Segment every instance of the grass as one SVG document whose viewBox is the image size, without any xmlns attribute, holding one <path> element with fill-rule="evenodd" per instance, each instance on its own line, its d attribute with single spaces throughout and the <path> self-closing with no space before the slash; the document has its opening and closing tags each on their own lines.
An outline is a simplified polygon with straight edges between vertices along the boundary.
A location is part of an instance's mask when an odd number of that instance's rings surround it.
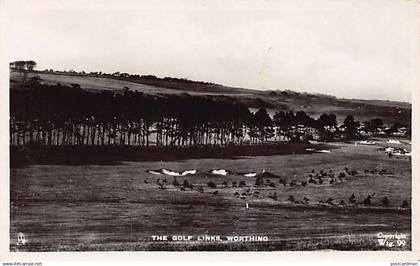
<svg viewBox="0 0 420 266">
<path fill-rule="evenodd" d="M 329 143 L 335 147 L 331 153 L 248 156 L 235 159 L 196 158 L 172 161 L 129 161 L 114 165 L 45 165 L 35 164 L 20 168 L 12 168 L 10 180 L 11 188 L 10 238 L 12 243 L 11 249 L 15 250 L 14 241 L 18 232 L 23 232 L 29 241 L 29 251 L 80 250 L 289 250 L 313 250 L 326 249 L 349 250 L 390 250 L 378 245 L 374 235 L 380 232 L 390 232 L 411 233 L 411 210 L 398 208 L 403 200 L 409 200 L 411 196 L 411 162 L 406 158 L 388 158 L 381 148 L 387 145 L 382 139 L 375 145 L 354 145 L 350 143 Z M 270 241 L 250 243 L 246 242 L 232 243 L 219 242 L 175 244 L 171 242 L 159 243 L 151 240 L 151 235 L 197 235 L 252 235 L 267 236 Z M 169 184 L 166 189 L 159 189 L 156 181 L 165 177 L 147 174 L 145 170 L 163 168 L 179 171 L 198 168 L 199 174 L 178 178 L 180 184 L 185 179 L 196 187 L 203 187 L 204 193 L 193 190 L 182 191 Z M 343 181 L 334 184 L 283 186 L 279 181 L 284 178 L 297 183 L 307 180 L 309 173 L 332 170 L 336 174 L 343 171 L 345 167 L 360 171 L 356 176 L 347 175 Z M 236 175 L 218 176 L 207 173 L 207 170 L 222 168 L 237 172 L 270 172 L 280 178 L 271 180 L 277 187 L 254 187 L 255 178 Z M 251 192 L 259 191 L 260 197 L 246 197 L 250 209 L 245 209 L 245 200 L 235 197 L 234 192 L 245 193 L 249 188 Z M 354 192 L 358 204 L 344 207 L 339 206 L 340 200 L 347 200 Z M 363 174 L 364 169 L 386 169 L 390 174 Z M 287 201 L 291 194 L 299 201 L 307 196 L 310 200 L 307 205 Z M 374 194 L 373 206 L 365 207 L 361 203 L 366 196 Z M 317 203 L 329 197 L 334 198 L 334 205 L 323 206 Z M 383 196 L 390 198 L 390 208 L 380 207 Z M 232 187 L 232 182 L 246 181 L 246 187 L 240 188 Z M 212 189 L 205 185 L 211 180 L 218 188 Z M 276 201 L 268 196 L 275 192 L 279 195 Z M 222 182 L 228 182 L 228 187 L 223 186 Z M 403 250 L 412 249 L 408 244 Z M 172 178 L 166 176 L 170 183 Z M 218 194 L 212 195 L 216 189 Z"/>
<path fill-rule="evenodd" d="M 327 145 L 299 144 L 283 143 L 285 144 L 228 146 L 229 147 L 209 146 L 187 147 L 163 147 L 151 146 L 147 147 L 131 146 L 45 146 L 38 145 L 24 146 L 10 146 L 11 162 L 11 167 L 17 167 L 32 164 L 67 164 L 71 165 L 94 164 L 118 164 L 122 161 L 168 161 L 207 158 L 232 159 L 236 159 L 245 156 L 265 156 L 287 154 L 302 154 L 309 153 L 306 148 L 324 149 L 328 147 Z"/>
</svg>

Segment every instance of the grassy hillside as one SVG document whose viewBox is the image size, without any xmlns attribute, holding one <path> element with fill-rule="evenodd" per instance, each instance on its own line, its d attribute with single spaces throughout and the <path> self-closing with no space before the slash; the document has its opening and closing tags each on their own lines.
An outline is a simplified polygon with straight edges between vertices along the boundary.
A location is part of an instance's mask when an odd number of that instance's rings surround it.
<svg viewBox="0 0 420 266">
<path fill-rule="evenodd" d="M 106 90 L 120 91 L 124 89 L 136 90 L 148 94 L 156 95 L 171 94 L 180 94 L 187 93 L 193 95 L 200 95 L 204 97 L 229 98 L 230 101 L 244 104 L 251 108 L 257 108 L 264 107 L 268 109 L 270 113 L 280 110 L 291 110 L 295 111 L 302 110 L 314 116 L 317 116 L 323 113 L 332 113 L 336 114 L 339 120 L 343 120 L 347 115 L 352 114 L 357 120 L 364 121 L 378 117 L 383 119 L 385 123 L 389 124 L 399 122 L 406 124 L 410 123 L 411 119 L 411 104 L 407 103 L 390 101 L 352 99 L 338 99 L 332 96 L 317 94 L 299 93 L 291 91 L 262 91 L 247 89 L 229 87 L 211 83 L 199 82 L 194 82 L 182 79 L 168 78 L 161 79 L 152 76 L 134 77 L 118 77 L 91 75 L 85 75 L 56 72 L 27 72 L 25 73 L 13 71 L 10 76 L 11 86 L 13 88 L 23 81 L 27 81 L 34 77 L 38 77 L 45 84 L 57 84 L 79 86 L 84 89 L 95 91 Z"/>
</svg>

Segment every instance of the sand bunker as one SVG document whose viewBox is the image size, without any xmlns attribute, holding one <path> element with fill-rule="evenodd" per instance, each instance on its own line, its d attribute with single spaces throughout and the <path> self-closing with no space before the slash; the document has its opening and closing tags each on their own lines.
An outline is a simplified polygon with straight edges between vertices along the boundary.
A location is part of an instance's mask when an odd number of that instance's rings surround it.
<svg viewBox="0 0 420 266">
<path fill-rule="evenodd" d="M 377 143 L 373 141 L 363 140 L 365 141 L 361 141 L 358 143 L 365 145 L 373 145 Z"/>
<path fill-rule="evenodd" d="M 210 172 L 213 174 L 218 175 L 222 175 L 224 176 L 228 174 L 227 170 L 223 169 L 214 169 Z"/>
<path fill-rule="evenodd" d="M 170 176 L 181 176 L 192 175 L 197 173 L 197 169 L 196 171 L 195 169 L 182 171 L 181 173 L 179 172 L 174 171 L 166 169 L 160 169 L 158 170 L 146 170 L 146 172 L 151 174 L 158 175 L 162 175 L 162 174 Z"/>
<path fill-rule="evenodd" d="M 257 174 L 254 172 L 250 173 L 244 174 L 245 177 L 255 177 Z"/>
<path fill-rule="evenodd" d="M 314 152 L 321 153 L 329 153 L 332 151 L 328 150 L 317 150 Z"/>
</svg>

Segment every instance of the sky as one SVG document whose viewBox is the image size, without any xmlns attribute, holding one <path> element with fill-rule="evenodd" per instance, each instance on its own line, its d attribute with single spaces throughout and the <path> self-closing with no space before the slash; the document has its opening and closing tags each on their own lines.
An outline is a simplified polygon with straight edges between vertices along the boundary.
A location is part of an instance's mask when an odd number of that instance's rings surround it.
<svg viewBox="0 0 420 266">
<path fill-rule="evenodd" d="M 266 0 L 188 1 L 107 1 L 101 0 L 83 1 L 45 0 L 41 1 L 0 0 L 0 8 L 5 16 L 2 21 L 6 27 L 6 47 L 9 61 L 33 59 L 38 63 L 38 69 L 114 72 L 118 71 L 141 75 L 152 74 L 162 78 L 167 76 L 212 82 L 230 86 L 264 90 L 289 90 L 333 95 L 337 97 L 392 100 L 411 102 L 411 94 L 418 69 L 418 30 L 416 16 L 419 12 L 415 1 L 401 0 L 369 0 L 361 1 L 339 0 L 315 0 L 273 1 Z"/>
</svg>

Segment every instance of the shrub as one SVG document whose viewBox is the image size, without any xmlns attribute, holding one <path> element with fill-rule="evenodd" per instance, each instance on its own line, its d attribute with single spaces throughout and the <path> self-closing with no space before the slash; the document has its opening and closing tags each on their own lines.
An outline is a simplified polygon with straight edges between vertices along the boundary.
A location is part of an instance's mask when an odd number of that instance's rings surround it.
<svg viewBox="0 0 420 266">
<path fill-rule="evenodd" d="M 285 178 L 281 178 L 280 180 L 279 178 L 279 183 L 283 184 L 285 187 L 287 184 L 287 180 Z"/>
<path fill-rule="evenodd" d="M 213 189 L 215 189 L 217 187 L 216 184 L 210 181 L 210 182 L 207 183 L 207 186 Z"/>
<path fill-rule="evenodd" d="M 333 203 L 333 199 L 330 197 L 329 197 L 326 202 L 326 203 L 331 204 Z"/>
<path fill-rule="evenodd" d="M 407 200 L 404 200 L 401 206 L 403 208 L 409 208 L 409 204 Z"/>
<path fill-rule="evenodd" d="M 351 170 L 347 172 L 349 173 L 348 174 L 353 176 L 358 174 L 359 173 L 355 170 Z"/>
<path fill-rule="evenodd" d="M 187 187 L 189 187 L 189 182 L 186 180 L 184 180 L 182 184 L 182 186 Z"/>
<path fill-rule="evenodd" d="M 276 191 L 273 195 L 269 195 L 270 198 L 274 200 L 277 200 L 278 199 Z"/>
<path fill-rule="evenodd" d="M 293 195 L 291 195 L 288 197 L 288 201 L 293 202 L 295 202 L 295 199 Z"/>
<path fill-rule="evenodd" d="M 390 204 L 388 197 L 384 197 L 382 201 L 382 205 L 385 207 L 389 207 L 389 202 Z"/>
<path fill-rule="evenodd" d="M 371 196 L 369 195 L 364 199 L 363 203 L 365 206 L 372 205 L 371 198 Z"/>
<path fill-rule="evenodd" d="M 174 178 L 172 184 L 175 186 L 179 186 L 180 185 L 178 181 L 177 182 L 176 178 Z"/>
<path fill-rule="evenodd" d="M 255 182 L 255 186 L 259 186 L 263 184 L 263 182 L 264 182 L 262 177 L 257 177 Z"/>
<path fill-rule="evenodd" d="M 350 196 L 349 201 L 351 203 L 355 203 L 356 202 L 354 193 Z"/>
</svg>

